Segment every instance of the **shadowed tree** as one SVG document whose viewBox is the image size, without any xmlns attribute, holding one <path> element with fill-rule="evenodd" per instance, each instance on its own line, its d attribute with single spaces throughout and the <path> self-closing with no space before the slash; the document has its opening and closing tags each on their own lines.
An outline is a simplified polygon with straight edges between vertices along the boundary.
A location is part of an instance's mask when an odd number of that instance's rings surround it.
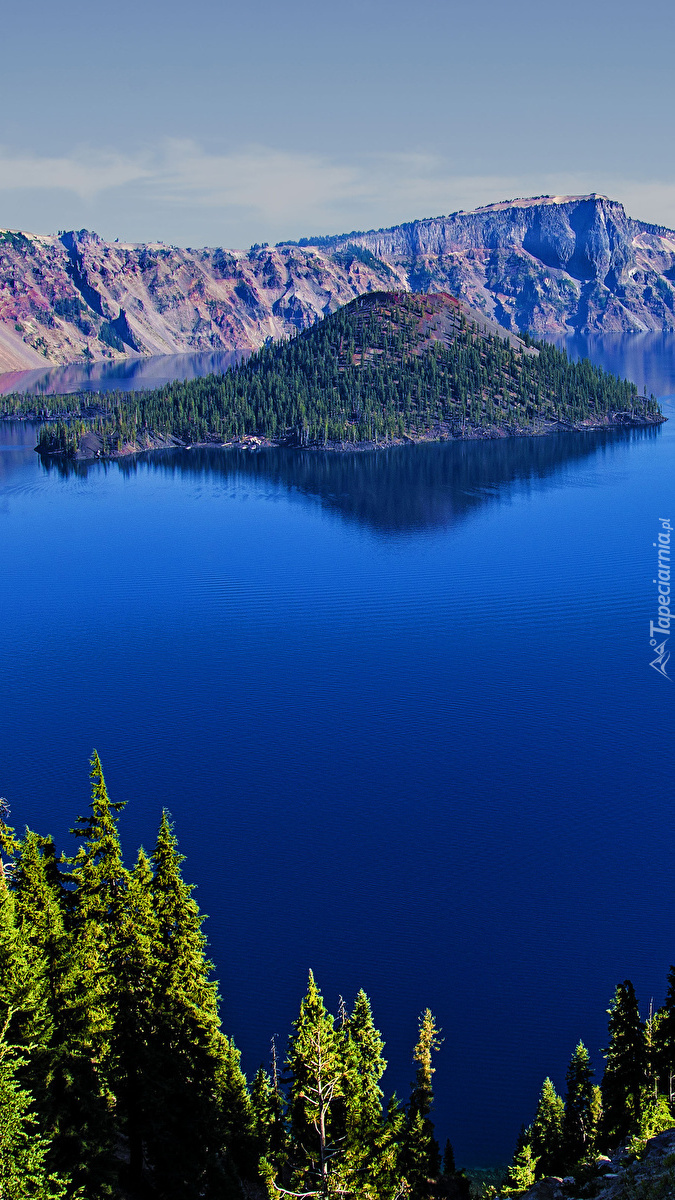
<svg viewBox="0 0 675 1200">
<path fill-rule="evenodd" d="M 582 1042 L 579 1042 L 571 1058 L 566 1076 L 567 1088 L 563 1121 L 563 1152 L 566 1163 L 570 1168 L 589 1155 L 594 1148 L 597 1099 L 592 1081 L 593 1075 L 588 1052 Z"/>
<path fill-rule="evenodd" d="M 654 1061 L 659 1090 L 672 1102 L 675 1097 L 675 964 L 669 969 L 666 997 L 663 1006 L 656 1015 L 654 1034 Z"/>
<path fill-rule="evenodd" d="M 609 1045 L 605 1052 L 606 1064 L 601 1086 L 603 1109 L 601 1133 L 603 1143 L 609 1148 L 615 1148 L 639 1126 L 641 1113 L 641 1093 L 646 1081 L 646 1055 L 645 1032 L 640 1016 L 633 986 L 629 979 L 617 986 L 609 1011 Z"/>
<path fill-rule="evenodd" d="M 154 975 L 153 1036 L 149 1050 L 147 1118 L 147 1155 L 153 1170 L 154 1185 L 166 1200 L 191 1200 L 231 1193 L 231 1182 L 223 1163 L 225 1115 L 219 1103 L 229 1044 L 220 1031 L 217 986 L 211 979 L 212 964 L 206 956 L 206 939 L 201 928 L 204 918 L 191 895 L 193 889 L 182 877 L 182 856 L 167 812 L 163 813 L 153 858 L 154 873 L 151 885 L 155 922 L 153 940 Z"/>
<path fill-rule="evenodd" d="M 34 971 L 37 955 L 42 963 L 50 1031 L 49 1043 L 32 1047 L 29 1064 L 21 1070 L 33 1094 L 43 1128 L 49 1131 L 51 1141 L 48 1159 L 49 1166 L 70 1176 L 76 1185 L 85 1184 L 91 1189 L 108 1186 L 114 1172 L 111 1151 L 113 1140 L 113 1120 L 95 1046 L 100 998 L 97 982 L 88 970 L 77 938 L 65 925 L 65 897 L 52 841 L 27 830 L 18 850 L 13 877 L 13 890 L 21 933 L 31 952 Z"/>
<path fill-rule="evenodd" d="M 17 1075 L 22 1063 L 5 1041 L 6 1025 L 0 1039 L 0 1195 L 8 1200 L 64 1200 L 67 1193 L 67 1180 L 48 1169 L 47 1160 L 50 1148 L 48 1139 L 41 1134 L 36 1116 L 32 1110 L 32 1095 L 20 1086 Z"/>
</svg>

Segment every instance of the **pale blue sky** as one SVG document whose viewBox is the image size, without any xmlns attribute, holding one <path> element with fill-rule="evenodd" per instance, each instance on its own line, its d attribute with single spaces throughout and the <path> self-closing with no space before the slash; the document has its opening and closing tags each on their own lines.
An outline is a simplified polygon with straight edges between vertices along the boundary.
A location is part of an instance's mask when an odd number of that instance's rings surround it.
<svg viewBox="0 0 675 1200">
<path fill-rule="evenodd" d="M 232 246 L 385 225 L 524 194 L 601 191 L 623 201 L 632 215 L 675 226 L 675 166 L 673 159 L 675 9 L 671 0 L 643 0 L 641 6 L 583 0 L 558 5 L 530 0 L 474 3 L 451 0 L 366 0 L 216 3 L 211 0 L 119 0 L 114 7 L 74 0 L 30 0 L 3 10 L 0 151 L 0 226 L 47 232 L 86 225 L 108 238 Z"/>
</svg>

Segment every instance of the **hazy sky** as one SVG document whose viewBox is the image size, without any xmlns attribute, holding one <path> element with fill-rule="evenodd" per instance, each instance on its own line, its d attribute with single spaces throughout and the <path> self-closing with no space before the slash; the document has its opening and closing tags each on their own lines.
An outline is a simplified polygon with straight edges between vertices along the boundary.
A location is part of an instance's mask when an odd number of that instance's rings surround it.
<svg viewBox="0 0 675 1200">
<path fill-rule="evenodd" d="M 671 0 L 550 3 L 546 0 L 415 0 L 285 0 L 221 0 L 118 0 L 114 6 L 74 0 L 26 0 L 3 9 L 2 128 L 0 135 L 0 226 L 44 232 L 87 225 L 110 239 L 232 246 L 385 225 L 511 197 L 546 193 L 602 191 L 623 202 L 631 215 L 675 226 L 675 163 L 673 155 L 675 7 Z"/>
</svg>

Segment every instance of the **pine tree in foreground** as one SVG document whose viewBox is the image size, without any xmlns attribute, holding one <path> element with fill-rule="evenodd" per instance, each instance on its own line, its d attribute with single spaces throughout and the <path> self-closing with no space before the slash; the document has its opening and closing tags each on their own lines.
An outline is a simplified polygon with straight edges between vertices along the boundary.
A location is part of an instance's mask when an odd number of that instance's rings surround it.
<svg viewBox="0 0 675 1200">
<path fill-rule="evenodd" d="M 128 1185 L 133 1189 L 142 1186 L 143 1164 L 148 1137 L 150 1097 L 151 1048 L 155 1032 L 155 961 L 153 953 L 157 926 L 152 900 L 152 868 L 142 848 L 134 869 L 129 875 L 118 927 L 110 948 L 111 981 L 109 1000 L 112 1016 L 108 1076 L 116 1098 L 117 1116 L 120 1134 L 126 1139 L 128 1150 Z"/>
<path fill-rule="evenodd" d="M 439 1174 L 441 1163 L 440 1149 L 434 1135 L 434 1127 L 429 1115 L 433 1105 L 433 1086 L 432 1077 L 436 1069 L 432 1064 L 432 1056 L 440 1047 L 441 1041 L 435 1020 L 430 1010 L 426 1009 L 420 1018 L 418 1040 L 413 1055 L 413 1061 L 418 1063 L 415 1083 L 412 1088 L 407 1117 L 402 1159 L 404 1175 L 411 1189 L 412 1200 L 424 1200 L 433 1195 L 435 1182 Z"/>
<path fill-rule="evenodd" d="M 323 1195 L 329 1195 L 331 1188 L 331 1176 L 336 1168 L 338 1156 L 344 1147 L 343 1137 L 338 1145 L 334 1140 L 337 1101 L 344 1097 L 345 1066 L 333 1018 L 327 1011 L 321 995 L 310 970 L 307 992 L 301 1003 L 299 1018 L 294 1024 L 295 1030 L 290 1039 L 287 1060 L 290 1081 L 289 1108 L 293 1174 L 291 1186 L 294 1190 L 314 1190 Z"/>
<path fill-rule="evenodd" d="M 654 1045 L 654 1066 L 658 1091 L 663 1094 L 672 1102 L 675 1097 L 675 965 L 671 965 L 668 975 L 667 989 L 664 1005 L 656 1015 Z"/>
<path fill-rule="evenodd" d="M 50 1133 L 49 1167 L 70 1177 L 76 1185 L 85 1183 L 90 1195 L 107 1194 L 115 1169 L 112 1161 L 113 1123 L 107 1091 L 94 1045 L 100 1022 L 97 1015 L 100 1002 L 99 986 L 88 970 L 78 939 L 65 926 L 65 896 L 52 841 L 28 830 L 18 848 L 13 873 L 13 889 L 22 937 L 43 960 L 50 1031 L 49 1045 L 33 1046 L 21 1076 L 27 1079 L 43 1129 Z"/>
<path fill-rule="evenodd" d="M 508 1169 L 506 1185 L 501 1189 L 501 1194 L 507 1196 L 516 1196 L 529 1188 L 535 1183 L 536 1177 L 537 1160 L 529 1143 L 525 1143 L 521 1149 L 516 1153 L 513 1163 Z"/>
<path fill-rule="evenodd" d="M 639 1127 L 641 1115 L 641 1094 L 646 1082 L 646 1049 L 644 1031 L 633 986 L 629 979 L 617 986 L 609 1011 L 609 1045 L 605 1052 L 606 1066 L 601 1086 L 603 1109 L 601 1139 L 607 1148 L 615 1148 Z"/>
<path fill-rule="evenodd" d="M 579 1042 L 571 1058 L 566 1077 L 567 1086 L 563 1122 L 563 1152 L 565 1163 L 571 1167 L 590 1155 L 594 1148 L 597 1119 L 597 1097 L 592 1081 L 593 1073 L 588 1052 L 583 1043 Z"/>
<path fill-rule="evenodd" d="M 65 1200 L 67 1192 L 67 1180 L 48 1170 L 47 1161 L 50 1147 L 49 1141 L 40 1131 L 37 1118 L 32 1110 L 32 1097 L 20 1084 L 17 1077 L 23 1062 L 6 1043 L 6 1028 L 2 1033 L 0 1043 L 0 1196 L 9 1200 Z"/>
<path fill-rule="evenodd" d="M 533 1156 L 537 1161 L 537 1178 L 560 1174 L 564 1167 L 563 1136 L 564 1102 L 557 1093 L 551 1080 L 547 1077 L 544 1081 L 533 1122 L 528 1134 Z"/>
<path fill-rule="evenodd" d="M 344 1186 L 376 1194 L 380 1164 L 376 1146 L 382 1131 L 383 1119 L 382 1104 L 383 1094 L 379 1084 L 386 1067 L 383 1056 L 384 1042 L 374 1024 L 370 1002 L 364 991 L 360 989 L 350 1016 L 345 1015 L 341 1028 L 340 1047 L 344 1065 L 343 1098 L 341 1104 L 343 1111 L 340 1133 L 344 1151 Z"/>
<path fill-rule="evenodd" d="M 220 1073 L 227 1048 L 220 1027 L 217 986 L 211 979 L 212 964 L 206 956 L 206 939 L 201 928 L 204 918 L 191 894 L 193 889 L 182 878 L 182 856 L 167 812 L 163 813 L 152 861 L 154 870 L 151 886 L 155 922 L 153 938 L 153 1037 L 148 1049 L 147 1154 L 156 1190 L 167 1200 L 194 1200 L 202 1196 L 218 1196 L 223 1180 L 223 1121 L 218 1102 Z"/>
</svg>

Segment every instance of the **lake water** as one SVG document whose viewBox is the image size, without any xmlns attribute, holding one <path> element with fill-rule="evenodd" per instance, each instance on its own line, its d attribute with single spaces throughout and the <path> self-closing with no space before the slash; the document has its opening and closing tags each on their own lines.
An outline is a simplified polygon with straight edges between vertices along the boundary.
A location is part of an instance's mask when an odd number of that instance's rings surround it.
<svg viewBox="0 0 675 1200">
<path fill-rule="evenodd" d="M 174 380 L 185 380 L 210 374 L 223 372 L 246 356 L 245 352 L 214 351 L 176 355 L 160 355 L 148 357 L 131 357 L 123 360 L 68 364 L 64 366 L 4 373 L 0 374 L 0 396 L 16 392 L 31 395 L 53 395 L 80 392 L 130 391 L 155 388 Z"/>
<path fill-rule="evenodd" d="M 249 1073 L 267 1058 L 270 1035 L 286 1039 L 312 966 L 330 1007 L 365 986 L 388 1046 L 387 1089 L 407 1095 L 418 1013 L 429 1004 L 445 1031 L 436 1077 L 438 1134 L 451 1137 L 462 1165 L 485 1165 L 509 1158 L 521 1122 L 530 1119 L 542 1079 L 549 1072 L 561 1089 L 570 1052 L 581 1036 L 601 1071 L 608 1001 L 618 980 L 633 978 L 643 1009 L 664 996 L 667 968 L 675 959 L 673 684 L 650 668 L 649 621 L 655 614 L 655 550 L 660 518 L 674 517 L 675 419 L 657 430 L 407 448 L 339 457 L 289 451 L 189 451 L 63 470 L 45 468 L 33 451 L 34 433 L 25 423 L 0 425 L 0 537 L 2 541 L 0 791 L 10 799 L 14 822 L 52 831 L 65 846 L 68 826 L 88 802 L 87 761 L 93 745 L 101 752 L 112 797 L 129 802 L 121 823 L 129 859 L 140 842 L 151 848 L 162 805 L 174 814 L 189 877 L 196 881 L 222 986 L 224 1023 L 242 1048 Z M 591 348 L 594 355 L 662 396 L 675 393 L 674 340 L 657 338 L 648 354 L 631 338 Z"/>
</svg>

